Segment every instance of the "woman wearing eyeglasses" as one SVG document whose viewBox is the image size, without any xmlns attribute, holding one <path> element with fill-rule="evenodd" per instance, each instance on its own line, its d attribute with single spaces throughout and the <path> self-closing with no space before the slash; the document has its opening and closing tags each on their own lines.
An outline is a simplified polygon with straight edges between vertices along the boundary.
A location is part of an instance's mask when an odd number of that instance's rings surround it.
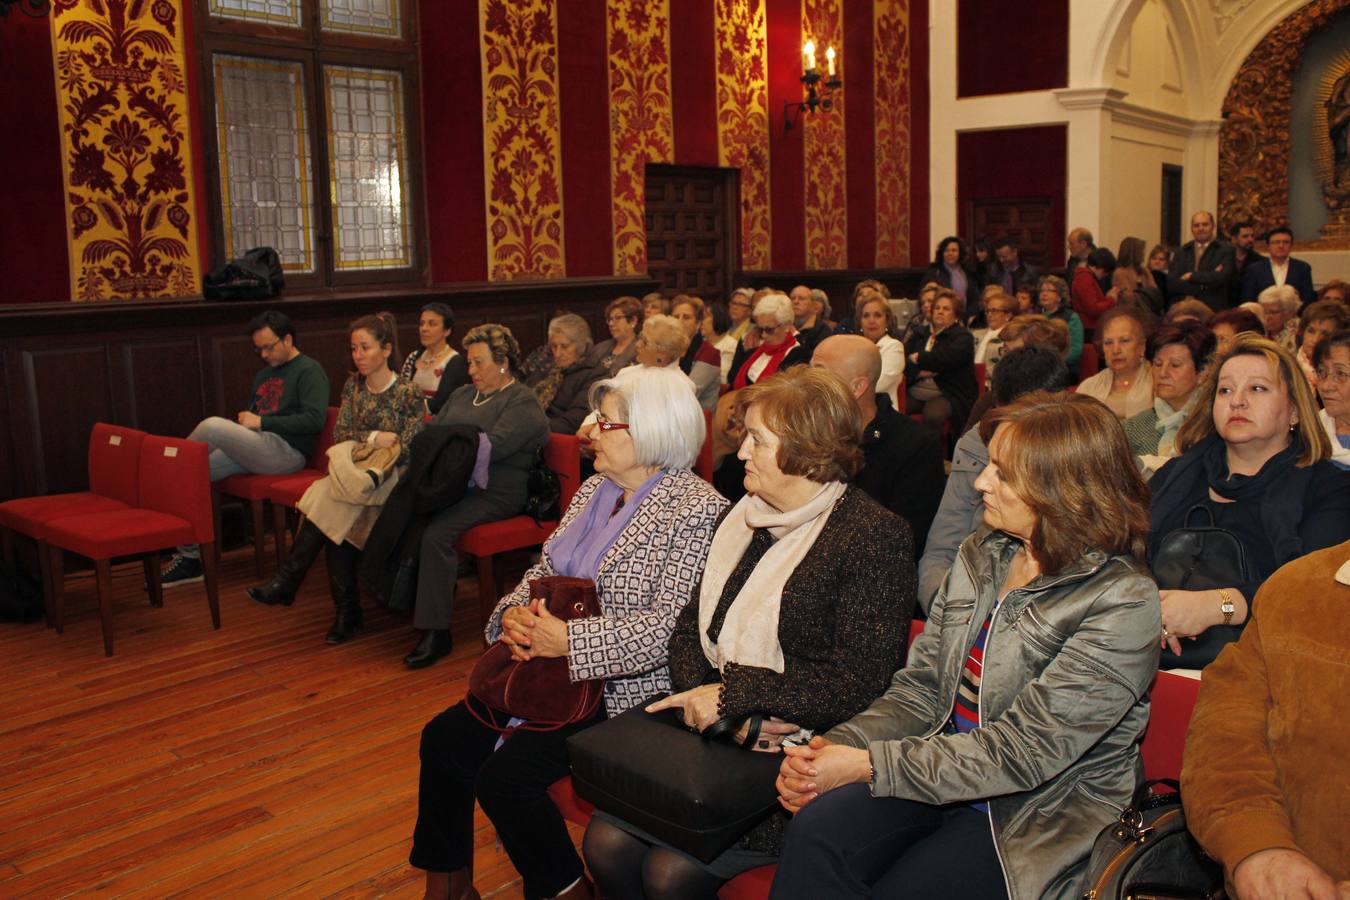
<svg viewBox="0 0 1350 900">
<path fill-rule="evenodd" d="M 1318 389 L 1323 405 L 1320 420 L 1331 441 L 1332 450 L 1331 462 L 1343 469 L 1350 469 L 1350 330 L 1342 330 L 1321 341 L 1314 351 Z"/>
<path fill-rule="evenodd" d="M 771 376 L 780 370 L 798 364 L 809 363 L 810 354 L 796 339 L 790 298 L 781 293 L 770 293 L 761 298 L 755 306 L 753 316 L 754 326 L 743 338 L 731 368 L 733 389 L 739 389 Z"/>
<path fill-rule="evenodd" d="M 680 371 L 648 366 L 630 369 L 627 377 L 597 382 L 590 395 L 597 416 L 590 432 L 597 474 L 582 485 L 536 563 L 494 611 L 484 635 L 511 647 L 517 658 L 566 658 L 573 681 L 605 678 L 603 707 L 589 719 L 549 731 L 516 730 L 497 748 L 500 733 L 480 723 L 492 713 L 471 695 L 435 718 L 422 731 L 419 813 L 409 862 L 426 871 L 426 897 L 473 897 L 474 801 L 480 804 L 524 882 L 528 897 L 589 896 L 582 866 L 560 813 L 546 794 L 548 785 L 569 773 L 565 744 L 570 735 L 671 688 L 666 649 L 678 613 L 694 594 L 725 499 L 689 470 L 704 441 L 705 418 L 686 377 Z M 529 604 L 529 581 L 554 574 L 594 579 L 603 614 L 564 622 Z M 506 721 L 510 715 L 497 710 L 496 721 Z"/>
<path fill-rule="evenodd" d="M 595 345 L 590 354 L 588 362 L 592 365 L 604 369 L 610 377 L 635 361 L 638 332 L 643 318 L 641 301 L 635 297 L 624 296 L 611 301 L 605 308 L 605 317 L 611 338 Z"/>
</svg>

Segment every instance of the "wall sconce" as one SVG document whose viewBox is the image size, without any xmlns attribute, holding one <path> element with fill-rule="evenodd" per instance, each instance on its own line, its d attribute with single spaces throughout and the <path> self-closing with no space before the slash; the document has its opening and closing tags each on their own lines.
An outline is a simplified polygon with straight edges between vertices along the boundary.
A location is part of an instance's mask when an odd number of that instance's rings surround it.
<svg viewBox="0 0 1350 900">
<path fill-rule="evenodd" d="M 815 41 L 808 40 L 803 47 L 803 74 L 800 79 L 806 87 L 806 95 L 804 101 L 797 103 L 785 100 L 784 109 L 784 132 L 785 136 L 793 127 L 794 121 L 798 120 L 803 112 L 813 112 L 818 108 L 828 111 L 833 107 L 831 96 L 834 91 L 842 87 L 842 81 L 837 75 L 836 50 L 831 46 L 827 47 L 825 53 L 827 71 L 823 74 L 817 67 Z"/>
</svg>

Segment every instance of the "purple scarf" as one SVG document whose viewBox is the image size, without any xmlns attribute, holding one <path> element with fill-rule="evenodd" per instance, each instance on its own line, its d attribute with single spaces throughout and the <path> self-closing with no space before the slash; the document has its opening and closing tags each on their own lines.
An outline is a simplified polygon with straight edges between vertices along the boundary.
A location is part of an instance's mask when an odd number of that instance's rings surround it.
<svg viewBox="0 0 1350 900">
<path fill-rule="evenodd" d="M 596 580 L 600 562 L 615 542 L 635 513 L 638 507 L 656 483 L 666 473 L 663 469 L 648 478 L 618 512 L 609 515 L 623 492 L 622 487 L 606 478 L 593 494 L 582 511 L 561 534 L 555 534 L 548 542 L 546 552 L 556 574 Z"/>
</svg>

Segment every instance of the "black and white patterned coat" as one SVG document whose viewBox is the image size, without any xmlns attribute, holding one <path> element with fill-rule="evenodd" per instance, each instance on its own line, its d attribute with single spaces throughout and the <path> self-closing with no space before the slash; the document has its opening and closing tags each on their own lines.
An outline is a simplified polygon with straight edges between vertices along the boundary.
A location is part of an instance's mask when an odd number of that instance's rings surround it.
<svg viewBox="0 0 1350 900">
<path fill-rule="evenodd" d="M 568 622 L 569 672 L 574 681 L 605 678 L 606 713 L 612 717 L 652 695 L 672 690 L 666 652 L 677 615 L 695 595 L 720 515 L 729 503 L 710 485 L 687 469 L 668 469 L 644 500 L 601 561 L 596 582 L 603 615 Z M 580 486 L 552 538 L 544 545 L 542 558 L 525 573 L 519 585 L 499 602 L 487 624 L 484 634 L 490 643 L 500 638 L 502 617 L 507 608 L 529 603 L 529 580 L 556 574 L 550 553 L 557 537 L 570 527 L 605 479 L 599 474 Z"/>
</svg>

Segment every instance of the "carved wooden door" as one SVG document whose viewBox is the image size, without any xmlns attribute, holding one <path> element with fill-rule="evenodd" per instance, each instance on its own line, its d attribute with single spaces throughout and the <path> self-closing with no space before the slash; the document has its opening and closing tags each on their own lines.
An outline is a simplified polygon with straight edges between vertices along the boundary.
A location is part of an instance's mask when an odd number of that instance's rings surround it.
<svg viewBox="0 0 1350 900">
<path fill-rule="evenodd" d="M 1049 234 L 1053 201 L 1047 197 L 1009 200 L 1003 199 L 971 200 L 966 220 L 973 224 L 973 236 L 988 238 L 992 241 L 1007 236 L 1019 247 L 1021 261 L 1041 269 L 1047 267 L 1051 254 Z"/>
<path fill-rule="evenodd" d="M 708 300 L 726 299 L 737 262 L 737 187 L 736 172 L 730 169 L 649 165 L 646 170 L 646 218 L 648 274 L 660 281 L 662 290 L 696 295 Z"/>
</svg>

